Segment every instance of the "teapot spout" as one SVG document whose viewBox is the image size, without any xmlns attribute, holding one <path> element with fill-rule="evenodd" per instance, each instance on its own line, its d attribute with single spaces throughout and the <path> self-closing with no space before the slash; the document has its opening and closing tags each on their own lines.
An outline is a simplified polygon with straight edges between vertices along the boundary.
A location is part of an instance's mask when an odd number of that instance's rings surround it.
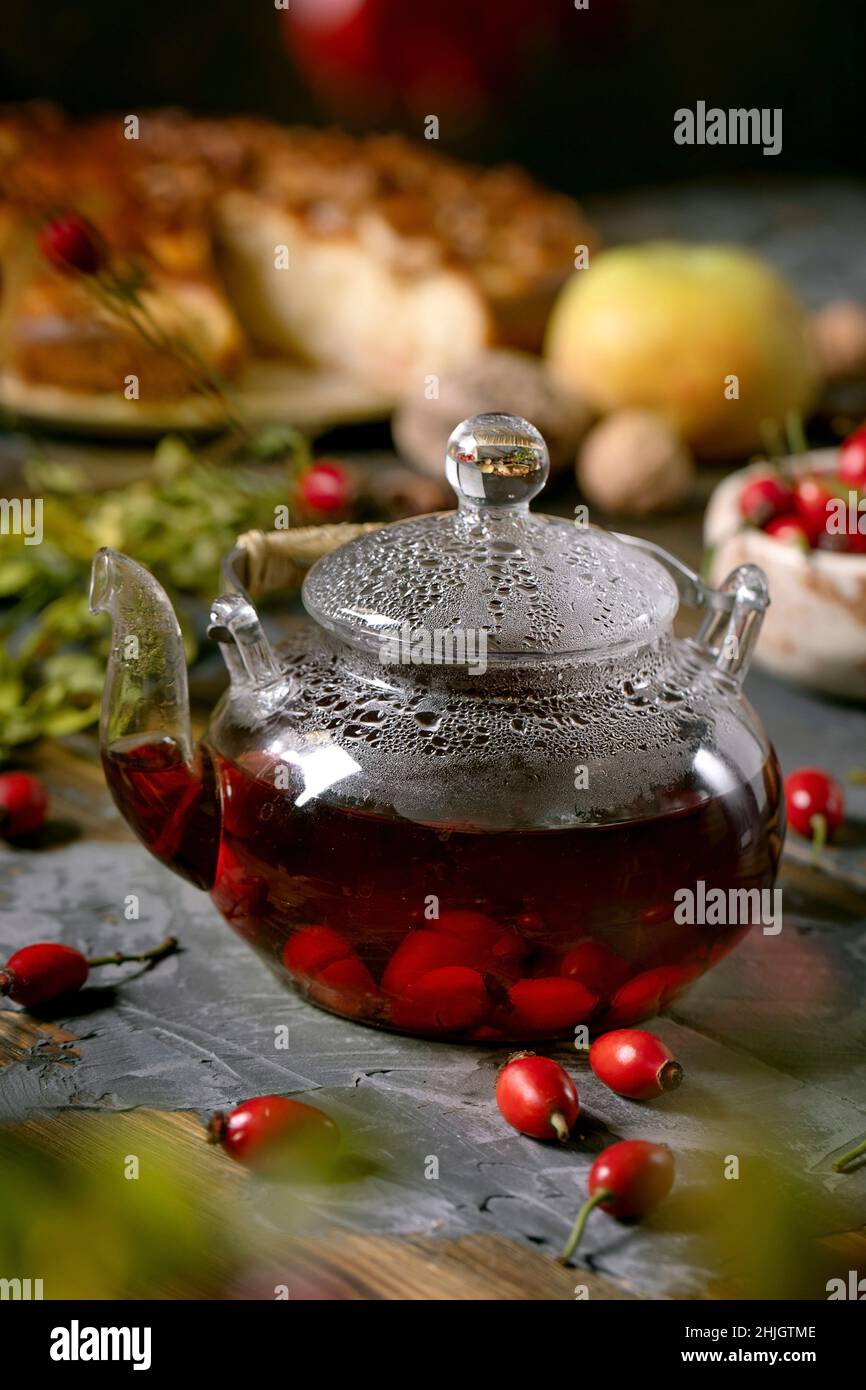
<svg viewBox="0 0 866 1390">
<path fill-rule="evenodd" d="M 181 631 L 174 611 L 164 590 L 146 569 L 120 552 L 105 547 L 95 555 L 91 572 L 90 609 L 93 614 L 109 613 L 112 621 L 112 641 L 103 696 L 100 730 L 102 753 L 121 740 L 146 735 L 171 739 L 185 763 L 192 759 L 192 743 L 186 666 Z"/>
<path fill-rule="evenodd" d="M 186 664 L 180 628 L 167 594 L 147 570 L 123 554 L 107 548 L 99 551 L 93 562 L 89 605 L 94 614 L 109 612 L 112 622 L 112 640 L 104 689 L 100 726 L 100 747 L 106 779 L 119 810 L 141 840 L 156 857 L 199 886 L 209 889 L 214 877 L 219 836 L 219 804 L 214 771 L 207 750 L 194 748 L 191 730 Z"/>
</svg>

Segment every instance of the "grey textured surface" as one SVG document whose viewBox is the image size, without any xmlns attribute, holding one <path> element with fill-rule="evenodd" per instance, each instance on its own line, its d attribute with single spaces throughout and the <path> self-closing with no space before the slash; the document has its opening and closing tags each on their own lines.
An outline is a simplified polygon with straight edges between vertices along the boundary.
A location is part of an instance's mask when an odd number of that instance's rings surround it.
<svg viewBox="0 0 866 1390">
<path fill-rule="evenodd" d="M 183 940 L 184 953 L 143 974 L 135 965 L 100 972 L 107 987 L 91 987 L 53 1019 L 80 1040 L 71 1047 L 44 1046 L 0 1072 L 0 1118 L 64 1106 L 118 1110 L 138 1106 L 210 1110 L 260 1092 L 311 1093 L 352 1135 L 353 1146 L 380 1166 L 378 1171 L 350 1189 L 330 1189 L 308 1216 L 358 1230 L 442 1234 L 489 1230 L 531 1241 L 553 1253 L 566 1234 L 594 1154 L 614 1137 L 634 1135 L 668 1141 L 677 1153 L 683 1191 L 705 1161 L 743 1150 L 742 1125 L 755 1126 L 761 1154 L 778 1156 L 801 1178 L 803 1205 L 822 1231 L 851 1229 L 866 1210 L 866 1173 L 835 1177 L 828 1158 L 866 1133 L 866 1004 L 866 935 L 859 915 L 788 892 L 784 930 L 777 938 L 755 934 L 656 1026 L 686 1064 L 689 1080 L 680 1091 L 648 1106 L 627 1102 L 606 1091 L 572 1052 L 584 1112 L 576 1140 L 566 1149 L 535 1143 L 507 1130 L 494 1107 L 493 1080 L 503 1052 L 408 1040 L 337 1020 L 286 993 L 221 919 L 207 898 L 154 863 L 136 845 L 82 842 L 49 852 L 8 852 L 0 863 L 0 949 L 7 951 L 28 940 L 60 938 L 93 951 L 149 945 L 171 930 Z M 626 1229 L 598 1218 L 590 1225 L 584 1253 L 594 1266 L 652 1294 L 700 1292 L 707 1282 L 706 1251 L 687 1223 Z M 803 755 L 841 771 L 863 758 L 863 713 L 817 701 L 757 677 L 751 694 L 770 722 L 788 766 Z M 847 879 L 865 855 L 856 843 L 836 853 L 835 870 Z M 123 898 L 138 893 L 142 915 L 136 924 L 123 921 Z M 431 1154 L 439 1160 L 439 1180 L 425 1179 L 425 1162 Z M 275 1048 L 275 1028 L 289 1025 L 289 1048 Z"/>
</svg>

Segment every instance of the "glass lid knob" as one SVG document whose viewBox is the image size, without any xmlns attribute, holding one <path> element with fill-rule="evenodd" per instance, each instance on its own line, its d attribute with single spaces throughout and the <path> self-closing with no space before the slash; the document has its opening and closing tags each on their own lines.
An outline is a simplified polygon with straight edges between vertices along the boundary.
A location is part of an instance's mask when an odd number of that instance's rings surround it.
<svg viewBox="0 0 866 1390">
<path fill-rule="evenodd" d="M 446 477 L 457 495 L 460 509 L 476 509 L 484 507 L 526 508 L 530 500 L 543 489 L 549 470 L 549 455 L 544 439 L 537 429 L 524 418 L 505 414 L 492 413 L 476 415 L 462 422 L 451 434 L 446 451 Z"/>
</svg>

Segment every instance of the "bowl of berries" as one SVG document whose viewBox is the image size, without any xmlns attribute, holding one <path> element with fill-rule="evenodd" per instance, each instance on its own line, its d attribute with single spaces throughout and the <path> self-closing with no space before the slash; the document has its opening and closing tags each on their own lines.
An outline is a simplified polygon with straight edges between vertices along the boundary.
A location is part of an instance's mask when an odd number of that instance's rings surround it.
<svg viewBox="0 0 866 1390">
<path fill-rule="evenodd" d="M 828 694 L 866 702 L 866 424 L 836 448 L 805 452 L 774 463 L 763 461 L 729 475 L 714 491 L 705 514 L 704 539 L 710 555 L 710 579 L 718 578 L 741 564 L 758 564 L 767 575 L 771 600 L 757 647 L 756 662 L 773 673 Z"/>
</svg>

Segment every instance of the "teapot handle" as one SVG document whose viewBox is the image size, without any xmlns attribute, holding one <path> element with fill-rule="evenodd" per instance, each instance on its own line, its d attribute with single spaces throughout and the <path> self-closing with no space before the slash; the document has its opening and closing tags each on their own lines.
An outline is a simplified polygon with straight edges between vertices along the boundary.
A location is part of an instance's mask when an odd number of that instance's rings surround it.
<svg viewBox="0 0 866 1390">
<path fill-rule="evenodd" d="M 763 570 L 752 564 L 741 565 L 730 573 L 718 589 L 707 585 L 699 575 L 655 543 L 616 532 L 617 539 L 649 554 L 665 567 L 675 581 L 682 600 L 694 608 L 706 610 L 706 616 L 694 642 L 713 662 L 717 670 L 739 682 L 743 680 L 751 663 L 764 615 L 770 601 L 766 577 Z"/>
<path fill-rule="evenodd" d="M 282 679 L 280 667 L 254 608 L 241 594 L 231 593 L 220 597 L 213 602 L 207 631 L 209 636 L 221 644 L 224 658 L 232 681 L 247 678 L 256 688 L 264 688 Z"/>
</svg>

